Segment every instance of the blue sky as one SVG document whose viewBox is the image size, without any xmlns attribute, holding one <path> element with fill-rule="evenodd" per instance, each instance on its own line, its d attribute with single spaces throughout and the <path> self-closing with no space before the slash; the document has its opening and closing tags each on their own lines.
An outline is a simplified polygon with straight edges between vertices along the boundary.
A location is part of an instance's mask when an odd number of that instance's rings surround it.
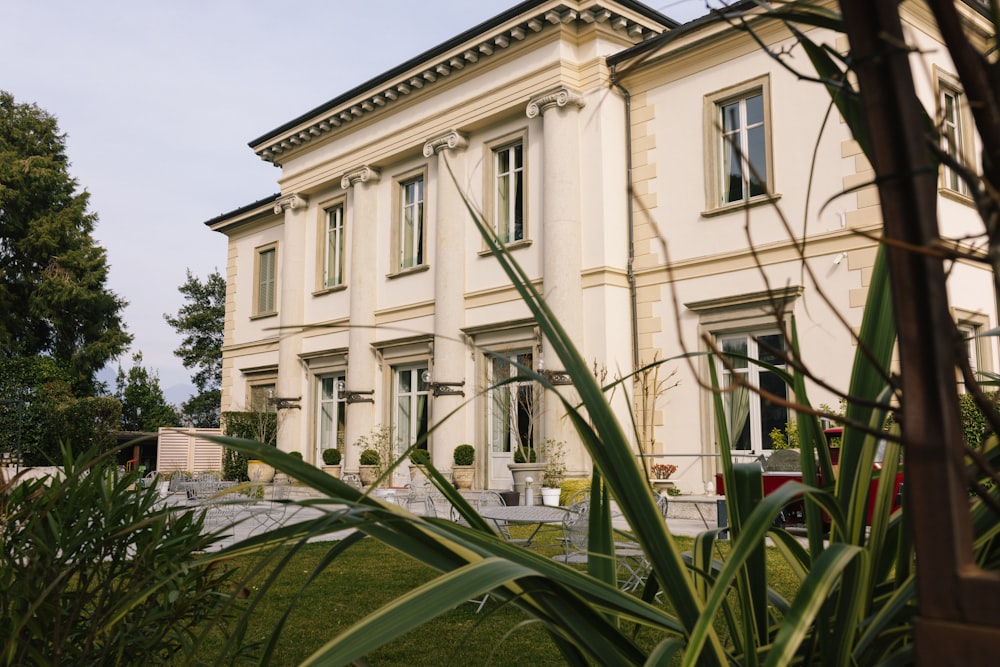
<svg viewBox="0 0 1000 667">
<path fill-rule="evenodd" d="M 516 4 L 515 0 L 378 0 L 357 3 L 340 0 L 92 0 L 0 0 L 5 33 L 0 45 L 0 86 L 21 102 L 34 102 L 57 117 L 66 139 L 72 174 L 91 195 L 91 209 L 100 219 L 94 236 L 108 252 L 111 290 L 130 303 L 123 314 L 135 341 L 122 366 L 131 366 L 130 352 L 142 351 L 143 365 L 157 373 L 170 401 L 180 403 L 190 394 L 190 373 L 172 353 L 181 340 L 161 316 L 177 312 L 183 301 L 177 289 L 184 281 L 186 268 L 202 278 L 225 265 L 225 238 L 204 227 L 203 221 L 276 192 L 278 170 L 254 156 L 246 142 Z M 705 13 L 705 0 L 650 1 L 646 4 L 682 22 Z M 115 366 L 101 376 L 113 383 Z"/>
</svg>

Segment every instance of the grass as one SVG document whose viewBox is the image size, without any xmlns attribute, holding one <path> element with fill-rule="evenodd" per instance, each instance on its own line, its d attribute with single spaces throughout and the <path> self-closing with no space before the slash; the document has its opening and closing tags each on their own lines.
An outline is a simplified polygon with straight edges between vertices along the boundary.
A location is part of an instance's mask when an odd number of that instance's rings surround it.
<svg viewBox="0 0 1000 667">
<path fill-rule="evenodd" d="M 343 553 L 310 585 L 299 592 L 321 558 L 329 549 L 331 544 L 308 544 L 296 555 L 254 610 L 241 649 L 251 655 L 267 640 L 295 595 L 299 595 L 269 664 L 282 666 L 299 664 L 331 638 L 376 609 L 435 576 L 434 570 L 374 539 L 364 539 Z M 545 631 L 520 610 L 491 599 L 478 615 L 474 604 L 463 604 L 366 656 L 371 665 L 436 665 L 449 664 L 502 666 L 507 665 L 561 665 L 565 662 Z M 769 550 L 771 585 L 786 596 L 792 595 L 799 583 L 773 550 Z M 199 652 L 196 664 L 215 664 L 223 647 L 223 636 L 215 634 Z M 240 578 L 245 578 L 258 560 L 252 556 L 230 560 Z M 551 555 L 559 551 L 556 532 L 541 533 L 541 552 Z M 257 595 L 259 578 L 246 582 L 250 597 Z M 688 548 L 691 541 L 680 537 L 684 548 Z M 657 638 L 650 636 L 647 641 L 654 643 Z M 267 567 L 261 576 L 271 572 Z"/>
</svg>

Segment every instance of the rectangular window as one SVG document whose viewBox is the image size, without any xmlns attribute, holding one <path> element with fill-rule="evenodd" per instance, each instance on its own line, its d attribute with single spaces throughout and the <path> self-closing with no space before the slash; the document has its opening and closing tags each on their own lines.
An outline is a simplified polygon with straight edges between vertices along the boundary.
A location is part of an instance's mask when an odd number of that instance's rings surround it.
<svg viewBox="0 0 1000 667">
<path fill-rule="evenodd" d="M 965 96 L 956 89 L 940 81 L 941 100 L 940 98 L 941 110 L 940 139 L 942 151 L 958 164 L 965 164 L 964 156 L 966 152 L 963 117 L 965 113 Z M 968 188 L 958 171 L 945 162 L 942 166 L 942 186 L 947 189 L 964 195 L 968 195 Z"/>
<path fill-rule="evenodd" d="M 325 227 L 324 251 L 325 255 L 324 264 L 323 287 L 328 288 L 344 285 L 345 247 L 345 231 L 344 208 L 343 204 L 339 204 L 325 211 L 326 222 Z"/>
<path fill-rule="evenodd" d="M 722 137 L 721 203 L 730 203 L 751 198 L 766 193 L 766 143 L 763 98 L 762 94 L 755 94 L 719 105 Z"/>
<path fill-rule="evenodd" d="M 708 210 L 751 201 L 757 198 L 763 198 L 773 192 L 773 170 L 771 154 L 769 84 L 766 76 L 705 96 Z"/>
<path fill-rule="evenodd" d="M 393 424 L 397 440 L 397 453 L 400 453 L 414 444 L 428 432 L 428 400 L 427 365 L 422 366 L 399 368 L 395 369 L 394 403 L 395 407 Z"/>
<path fill-rule="evenodd" d="M 274 400 L 275 394 L 275 383 L 258 383 L 250 386 L 248 392 L 249 411 L 254 412 L 277 412 L 276 404 Z"/>
<path fill-rule="evenodd" d="M 780 333 L 765 332 L 757 334 L 747 333 L 720 336 L 718 340 L 720 348 L 727 357 L 728 368 L 720 362 L 721 377 L 725 388 L 736 387 L 725 394 L 726 414 L 732 450 L 757 454 L 772 448 L 769 434 L 774 427 L 784 431 L 788 418 L 788 410 L 783 406 L 767 402 L 751 387 L 755 387 L 781 399 L 787 399 L 787 386 L 777 374 L 762 364 L 778 368 L 784 368 L 784 339 Z"/>
<path fill-rule="evenodd" d="M 345 375 L 319 377 L 317 439 L 317 465 L 322 461 L 322 453 L 324 449 L 337 448 L 344 452 L 344 440 L 346 425 L 346 402 L 343 394 L 346 380 Z"/>
<path fill-rule="evenodd" d="M 524 240 L 524 173 L 523 142 L 517 142 L 493 150 L 494 198 L 493 216 L 495 233 L 502 243 L 511 243 Z"/>
<path fill-rule="evenodd" d="M 256 276 L 255 315 L 263 315 L 276 313 L 276 247 L 272 245 L 258 250 L 256 257 Z"/>
<path fill-rule="evenodd" d="M 495 453 L 513 452 L 519 448 L 526 450 L 534 447 L 534 428 L 539 405 L 538 391 L 535 383 L 529 380 L 513 380 L 524 373 L 521 367 L 532 368 L 533 356 L 532 351 L 514 351 L 501 356 L 488 356 L 488 380 L 489 389 L 488 415 L 490 450 Z"/>
<path fill-rule="evenodd" d="M 422 265 L 424 261 L 424 179 L 421 177 L 400 183 L 399 253 L 398 270 L 403 270 Z"/>
</svg>

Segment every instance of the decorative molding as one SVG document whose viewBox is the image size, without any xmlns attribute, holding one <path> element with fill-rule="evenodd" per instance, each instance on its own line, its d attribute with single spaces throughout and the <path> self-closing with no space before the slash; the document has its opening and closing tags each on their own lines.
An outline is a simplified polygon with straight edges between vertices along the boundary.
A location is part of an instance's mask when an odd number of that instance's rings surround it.
<svg viewBox="0 0 1000 667">
<path fill-rule="evenodd" d="M 358 183 L 365 183 L 370 182 L 374 184 L 378 182 L 380 178 L 380 172 L 376 168 L 365 165 L 357 169 L 345 173 L 341 181 L 341 185 L 342 189 L 346 190 Z"/>
<path fill-rule="evenodd" d="M 293 193 L 279 197 L 274 203 L 273 210 L 275 214 L 280 214 L 287 210 L 294 210 L 300 207 L 306 207 L 308 202 L 308 196 Z"/>
<path fill-rule="evenodd" d="M 542 114 L 551 107 L 564 107 L 568 105 L 574 105 L 579 108 L 583 108 L 585 102 L 581 95 L 563 86 L 547 92 L 530 100 L 527 106 L 526 112 L 527 118 L 534 118 Z"/>
<path fill-rule="evenodd" d="M 428 158 L 447 149 L 463 149 L 467 147 L 468 143 L 467 136 L 454 130 L 452 130 L 442 135 L 430 140 L 423 145 L 423 155 Z"/>
<path fill-rule="evenodd" d="M 376 113 L 404 100 L 408 96 L 433 87 L 446 80 L 454 73 L 498 56 L 511 47 L 544 32 L 578 24 L 582 27 L 599 24 L 624 36 L 630 43 L 635 44 L 663 33 L 668 27 L 648 17 L 634 13 L 622 14 L 620 5 L 598 1 L 585 9 L 572 9 L 563 5 L 542 11 L 526 12 L 517 22 L 495 27 L 493 32 L 483 33 L 411 68 L 335 106 L 331 105 L 293 128 L 269 136 L 253 147 L 259 158 L 280 166 L 284 155 L 372 113 Z"/>
</svg>

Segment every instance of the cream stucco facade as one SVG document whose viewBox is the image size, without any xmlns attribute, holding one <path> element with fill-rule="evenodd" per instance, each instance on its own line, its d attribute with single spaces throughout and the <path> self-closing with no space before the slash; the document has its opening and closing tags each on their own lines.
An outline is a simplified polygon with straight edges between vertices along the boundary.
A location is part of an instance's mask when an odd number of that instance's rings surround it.
<svg viewBox="0 0 1000 667">
<path fill-rule="evenodd" d="M 873 259 L 878 225 L 877 195 L 867 184 L 872 171 L 820 87 L 790 75 L 745 34 L 714 23 L 677 24 L 638 3 L 607 0 L 543 0 L 525 3 L 250 142 L 258 156 L 280 167 L 280 193 L 205 223 L 229 238 L 222 409 L 241 409 L 267 394 L 279 412 L 279 445 L 318 465 L 322 447 L 343 446 L 346 471 L 358 469 L 357 439 L 389 424 L 405 445 L 430 426 L 428 446 L 436 466 L 447 471 L 456 444 L 475 445 L 478 487 L 509 488 L 511 448 L 530 417 L 535 444 L 547 438 L 567 441 L 569 474 L 587 476 L 588 458 L 551 399 L 520 415 L 488 388 L 512 368 L 503 359 L 552 368 L 558 363 L 471 222 L 467 200 L 507 239 L 514 257 L 531 276 L 586 358 L 613 374 L 630 374 L 637 364 L 707 349 L 707 339 L 754 346 L 754 335 L 780 332 L 780 323 L 794 314 L 805 358 L 830 386 L 845 388 Z M 646 449 L 679 466 L 678 483 L 683 492 L 702 493 L 714 478 L 716 458 L 704 357 L 667 362 L 660 374 L 677 371 L 650 410 Z M 717 110 L 732 101 L 750 119 L 760 99 L 762 150 L 767 191 L 735 200 L 721 185 Z M 950 278 L 955 318 L 977 329 L 997 326 L 996 303 L 988 272 L 971 263 L 956 266 Z M 951 72 L 920 5 L 907 2 L 910 34 L 923 48 L 923 72 Z M 969 198 L 945 188 L 940 200 L 942 225 L 949 234 L 978 228 Z M 792 41 L 777 23 L 756 24 L 763 41 L 778 48 Z M 977 346 L 978 365 L 990 370 L 997 355 L 992 342 Z M 748 436 L 748 457 L 767 449 L 759 432 Z M 530 388 L 516 383 L 505 390 L 515 406 Z M 931 110 L 940 89 L 928 80 L 921 89 Z M 613 399 L 624 424 L 631 423 L 622 391 Z M 837 404 L 832 392 L 816 387 L 813 401 Z M 751 410 L 752 432 L 768 420 Z M 774 316 L 774 296 L 782 297 L 778 322 Z"/>
</svg>

